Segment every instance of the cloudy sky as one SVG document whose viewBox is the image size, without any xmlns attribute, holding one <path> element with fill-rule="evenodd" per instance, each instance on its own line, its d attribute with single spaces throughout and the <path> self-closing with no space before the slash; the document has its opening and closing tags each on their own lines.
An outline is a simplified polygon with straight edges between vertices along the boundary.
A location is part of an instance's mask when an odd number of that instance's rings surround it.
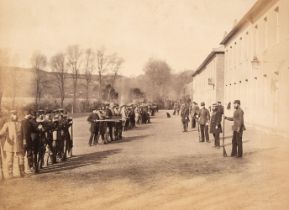
<svg viewBox="0 0 289 210">
<path fill-rule="evenodd" d="M 0 48 L 9 49 L 12 55 L 14 65 L 28 67 L 31 55 L 36 51 L 40 51 L 49 57 L 55 53 L 65 50 L 68 45 L 78 44 L 83 48 L 98 48 L 104 46 L 108 53 L 116 52 L 126 60 L 121 72 L 123 74 L 129 76 L 137 75 L 142 73 L 144 64 L 150 57 L 154 57 L 166 60 L 171 66 L 175 72 L 196 68 L 213 47 L 217 47 L 225 32 L 230 30 L 235 19 L 239 19 L 252 5 L 257 0 L 20 0 L 0 0 Z"/>
</svg>

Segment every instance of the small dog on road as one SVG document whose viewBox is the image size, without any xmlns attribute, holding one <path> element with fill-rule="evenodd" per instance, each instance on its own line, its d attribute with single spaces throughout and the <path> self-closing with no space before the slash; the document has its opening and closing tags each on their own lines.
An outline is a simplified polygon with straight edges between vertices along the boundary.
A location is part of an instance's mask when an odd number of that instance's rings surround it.
<svg viewBox="0 0 289 210">
<path fill-rule="evenodd" d="M 167 111 L 166 116 L 167 114 L 167 118 L 171 118 L 170 112 L 169 114 Z"/>
</svg>

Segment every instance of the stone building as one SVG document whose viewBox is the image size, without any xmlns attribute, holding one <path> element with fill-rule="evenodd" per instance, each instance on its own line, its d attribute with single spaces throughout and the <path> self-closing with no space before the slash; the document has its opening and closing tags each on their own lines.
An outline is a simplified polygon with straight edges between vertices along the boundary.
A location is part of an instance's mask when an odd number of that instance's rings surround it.
<svg viewBox="0 0 289 210">
<path fill-rule="evenodd" d="M 285 135 L 289 134 L 288 124 L 289 120 L 289 23 L 289 0 L 258 0 L 253 6 L 232 29 L 224 38 L 221 42 L 225 50 L 225 74 L 224 89 L 225 103 L 231 102 L 235 99 L 240 99 L 245 113 L 245 119 L 248 124 L 254 125 L 260 127 L 269 128 Z"/>
<path fill-rule="evenodd" d="M 207 107 L 211 106 L 215 102 L 219 101 L 223 102 L 224 98 L 224 51 L 222 47 L 221 48 L 213 49 L 211 53 L 207 56 L 201 64 L 193 73 L 193 81 L 187 85 L 187 92 L 191 97 L 192 100 L 198 103 L 205 102 Z"/>
</svg>

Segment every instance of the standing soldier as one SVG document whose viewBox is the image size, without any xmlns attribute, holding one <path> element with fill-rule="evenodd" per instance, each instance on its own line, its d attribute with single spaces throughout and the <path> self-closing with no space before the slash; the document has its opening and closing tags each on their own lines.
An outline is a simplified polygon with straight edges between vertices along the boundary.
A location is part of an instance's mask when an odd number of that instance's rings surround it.
<svg viewBox="0 0 289 210">
<path fill-rule="evenodd" d="M 88 144 L 90 146 L 97 144 L 99 132 L 99 122 L 95 121 L 100 119 L 97 113 L 97 110 L 93 110 L 93 111 L 89 116 L 87 120 L 91 125 L 90 130 L 91 135 L 90 136 Z"/>
<path fill-rule="evenodd" d="M 239 158 L 242 157 L 243 153 L 242 140 L 243 131 L 245 130 L 244 119 L 244 113 L 240 106 L 240 100 L 235 100 L 234 102 L 234 106 L 235 110 L 233 116 L 234 117 L 226 117 L 224 118 L 230 121 L 233 121 L 233 125 L 232 128 L 233 132 L 232 145 L 232 151 L 231 156 L 234 157 L 234 156 Z"/>
<path fill-rule="evenodd" d="M 20 176 L 22 177 L 25 175 L 24 172 L 24 158 L 23 154 L 24 152 L 23 147 L 24 149 L 23 141 L 21 124 L 18 120 L 17 112 L 14 110 L 12 111 L 11 112 L 11 116 L 9 121 L 4 124 L 4 125 L 0 131 L 0 137 L 5 135 L 6 137 L 4 147 L 4 151 L 6 155 L 7 164 L 8 170 L 8 176 L 9 178 L 13 177 L 13 166 L 14 156 L 16 156 L 18 161 L 18 164 L 20 172 Z"/>
<path fill-rule="evenodd" d="M 53 152 L 54 152 L 52 145 L 53 141 L 53 129 L 54 129 L 53 125 L 54 125 L 52 121 L 51 111 L 49 110 L 47 110 L 45 115 L 43 123 L 42 123 L 45 130 L 45 140 L 46 138 L 45 147 L 45 152 L 44 156 L 43 165 L 44 167 L 48 166 L 49 160 L 49 158 L 52 163 Z"/>
<path fill-rule="evenodd" d="M 105 117 L 106 119 L 110 119 L 111 120 L 113 116 L 113 112 L 112 108 L 108 107 L 110 106 L 108 104 L 106 107 L 105 113 Z M 113 141 L 113 122 L 107 122 L 108 132 L 109 130 L 110 141 Z"/>
<path fill-rule="evenodd" d="M 115 122 L 115 140 L 121 140 L 122 138 L 122 127 L 121 114 L 118 106 L 115 106 L 114 108 L 114 112 L 115 116 L 119 119 Z"/>
<path fill-rule="evenodd" d="M 209 110 L 205 107 L 205 103 L 203 101 L 201 104 L 201 108 L 199 112 L 199 122 L 201 133 L 201 142 L 204 142 L 206 137 L 206 141 L 209 143 L 210 143 L 208 129 L 208 127 L 210 119 L 210 115 Z"/>
<path fill-rule="evenodd" d="M 181 116 L 183 127 L 183 132 L 187 132 L 188 130 L 189 114 L 189 105 L 187 103 L 183 103 L 185 104 L 182 104 L 181 109 Z"/>
<path fill-rule="evenodd" d="M 64 122 L 64 127 L 63 127 L 65 142 L 65 149 L 64 153 L 65 152 L 64 156 L 65 160 L 70 155 L 72 151 L 71 151 L 73 147 L 73 141 L 70 134 L 69 129 L 73 124 L 73 120 L 72 118 L 68 118 L 67 112 L 64 112 L 63 118 Z"/>
<path fill-rule="evenodd" d="M 97 113 L 98 115 L 100 120 L 104 120 L 99 122 L 99 133 L 101 137 L 102 141 L 103 144 L 107 144 L 108 142 L 106 137 L 107 127 L 107 122 L 103 121 L 106 119 L 106 111 L 105 106 L 102 106 L 100 111 L 99 109 Z"/>
<path fill-rule="evenodd" d="M 33 127 L 32 120 L 31 122 L 32 116 L 28 113 L 27 112 L 24 118 L 21 123 L 22 125 L 22 132 L 24 148 L 24 155 L 26 154 L 28 162 L 29 169 L 32 173 L 33 165 L 33 149 L 32 140 L 31 136 Z"/>
<path fill-rule="evenodd" d="M 220 147 L 220 134 L 222 131 L 221 123 L 222 119 L 222 113 L 217 104 L 213 104 L 212 111 L 213 111 L 212 114 L 210 124 L 210 133 L 212 133 L 214 137 L 214 146 L 218 148 Z"/>
<path fill-rule="evenodd" d="M 119 108 L 121 109 L 120 113 L 121 112 L 122 123 L 123 131 L 126 131 L 127 129 L 126 124 L 127 126 L 127 120 L 128 116 L 127 115 L 126 107 L 127 106 L 123 105 Z"/>
</svg>

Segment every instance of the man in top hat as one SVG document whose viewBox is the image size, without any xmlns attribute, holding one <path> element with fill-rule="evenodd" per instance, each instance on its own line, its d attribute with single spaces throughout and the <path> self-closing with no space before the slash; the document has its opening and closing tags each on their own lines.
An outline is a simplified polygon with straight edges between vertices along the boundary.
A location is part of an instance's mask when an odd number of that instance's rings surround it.
<svg viewBox="0 0 289 210">
<path fill-rule="evenodd" d="M 242 157 L 243 153 L 242 140 L 243 131 L 245 130 L 244 119 L 244 113 L 240 106 L 241 104 L 240 100 L 235 100 L 234 102 L 234 106 L 235 110 L 233 116 L 234 117 L 226 117 L 225 115 L 225 119 L 230 120 L 228 121 L 233 121 L 233 125 L 232 128 L 233 132 L 232 145 L 232 151 L 231 156 L 234 157 Z"/>
<path fill-rule="evenodd" d="M 205 103 L 203 102 L 201 102 L 201 107 L 199 111 L 199 122 L 201 133 L 201 142 L 204 142 L 206 137 L 206 142 L 210 143 L 208 129 L 210 119 L 210 115 L 209 110 L 205 107 Z"/>
<path fill-rule="evenodd" d="M 5 135 L 4 151 L 6 155 L 6 158 L 8 170 L 8 175 L 10 179 L 13 175 L 13 172 L 14 156 L 16 156 L 18 160 L 18 163 L 20 172 L 20 176 L 23 177 L 24 175 L 24 159 L 23 152 L 24 154 L 23 145 L 23 140 L 21 122 L 18 121 L 18 118 L 16 110 L 12 110 L 11 113 L 10 120 L 4 124 L 1 130 L 0 131 L 0 137 Z"/>
</svg>

